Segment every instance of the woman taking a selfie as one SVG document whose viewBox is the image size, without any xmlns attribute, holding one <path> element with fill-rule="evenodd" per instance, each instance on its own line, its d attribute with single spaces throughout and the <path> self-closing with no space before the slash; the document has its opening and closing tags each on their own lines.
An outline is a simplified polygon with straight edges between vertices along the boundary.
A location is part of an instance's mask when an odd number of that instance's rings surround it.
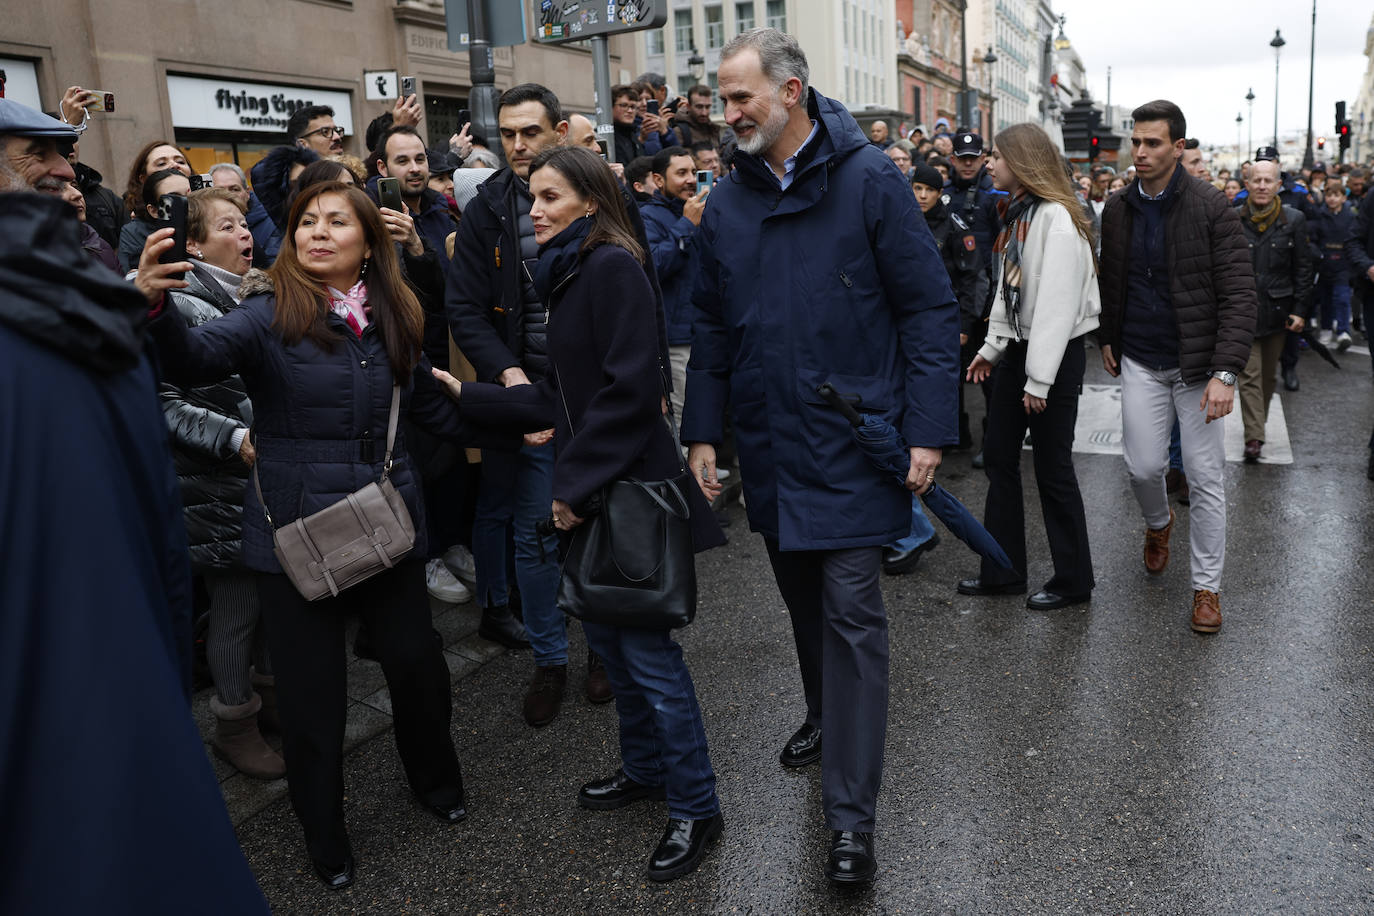
<svg viewBox="0 0 1374 916">
<path fill-rule="evenodd" d="M 645 272 L 646 253 L 636 239 L 618 184 L 603 159 L 583 147 L 559 147 L 540 154 L 530 166 L 531 216 L 540 250 L 534 284 L 548 310 L 549 373 L 538 385 L 511 386 L 458 382 L 437 370 L 470 418 L 532 431 L 556 427 L 552 512 L 557 528 L 567 533 L 585 522 L 578 512 L 609 483 L 620 478 L 660 481 L 683 474 L 682 459 L 662 410 L 664 388 L 654 293 Z M 704 729 L 694 687 L 679 646 L 668 629 L 625 627 L 583 620 L 588 646 L 604 660 L 619 716 L 621 767 L 609 777 L 582 786 L 578 804 L 593 810 L 612 810 L 642 799 L 667 797 L 669 821 L 648 865 L 649 878 L 665 882 L 695 869 L 723 826 Z M 697 550 L 723 542 L 699 488 L 688 486 Z"/>
<path fill-rule="evenodd" d="M 161 314 L 151 325 L 167 377 L 179 384 L 204 385 L 239 373 L 252 400 L 257 472 L 265 507 L 251 484 L 247 489 L 243 517 L 243 561 L 255 572 L 274 667 L 290 794 L 315 871 L 330 888 L 343 888 L 353 880 L 354 862 L 343 818 L 342 749 L 346 712 L 344 626 L 348 612 L 361 613 L 386 678 L 394 708 L 395 740 L 410 786 L 422 805 L 445 824 L 466 817 L 461 772 L 450 733 L 451 697 L 447 667 L 432 627 L 424 577 L 424 518 L 414 470 L 402 435 L 396 439 L 388 475 L 414 522 L 414 548 L 393 566 L 333 596 L 307 602 L 273 556 L 273 532 L 332 505 L 382 476 L 394 385 L 399 389 L 401 413 L 438 435 L 466 445 L 478 438 L 433 376 L 420 348 L 423 319 L 419 304 L 401 276 L 396 251 L 381 213 L 362 190 L 339 183 L 320 183 L 301 194 L 291 209 L 281 252 L 269 273 L 270 286 L 221 318 L 192 329 Z M 158 231 L 143 258 L 145 270 L 170 246 L 170 230 Z"/>
<path fill-rule="evenodd" d="M 1018 124 L 999 132 L 986 168 L 996 187 L 1009 195 L 999 206 L 1003 222 L 992 251 L 994 296 L 986 341 L 967 369 L 967 379 L 978 383 L 993 375 L 984 452 L 988 481 L 984 525 L 1007 552 L 1013 568 L 1005 571 L 986 559 L 977 578 L 960 581 L 958 592 L 971 595 L 1018 594 L 1027 591 L 1024 510 L 1020 472 L 1021 448 L 1028 427 L 1032 436 L 1034 467 L 1054 570 L 1044 588 L 1026 600 L 1031 609 L 1048 610 L 1089 601 L 1094 582 L 1085 514 L 1072 460 L 1072 445 L 1085 364 L 1083 335 L 1097 328 L 1100 305 L 1090 223 L 1065 172 L 1063 160 L 1043 130 L 1031 124 Z"/>
</svg>

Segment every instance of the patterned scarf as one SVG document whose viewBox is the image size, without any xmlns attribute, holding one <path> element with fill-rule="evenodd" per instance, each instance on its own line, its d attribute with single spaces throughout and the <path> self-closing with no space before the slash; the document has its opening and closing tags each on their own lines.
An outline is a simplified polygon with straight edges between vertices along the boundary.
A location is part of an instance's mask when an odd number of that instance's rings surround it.
<svg viewBox="0 0 1374 916">
<path fill-rule="evenodd" d="M 362 336 L 363 329 L 370 323 L 370 308 L 367 304 L 367 288 L 365 282 L 361 280 L 345 293 L 331 286 L 326 288 L 331 300 L 331 308 L 333 312 L 343 318 L 358 337 Z"/>
<path fill-rule="evenodd" d="M 1247 199 L 1246 208 L 1248 217 L 1260 234 L 1264 234 L 1277 219 L 1281 212 L 1281 203 L 1276 195 L 1266 207 L 1256 208 L 1251 200 Z"/>
<path fill-rule="evenodd" d="M 995 291 L 1000 285 L 1012 328 L 1018 339 L 1023 339 L 1019 316 L 1021 304 L 1021 254 L 1031 221 L 1042 199 L 1022 189 L 1013 198 L 999 201 L 998 210 L 1003 224 L 994 244 L 994 253 L 1000 253 L 1002 257 L 993 259 L 994 278 L 990 289 Z"/>
</svg>

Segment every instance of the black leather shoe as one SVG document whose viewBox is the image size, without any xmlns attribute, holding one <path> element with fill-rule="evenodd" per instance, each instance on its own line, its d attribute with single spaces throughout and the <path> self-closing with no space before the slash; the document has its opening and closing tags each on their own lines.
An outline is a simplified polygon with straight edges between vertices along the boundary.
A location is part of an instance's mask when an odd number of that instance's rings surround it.
<svg viewBox="0 0 1374 916">
<path fill-rule="evenodd" d="M 860 884 L 872 881 L 876 872 L 876 860 L 874 856 L 873 834 L 849 831 L 833 831 L 829 856 L 825 871 L 826 876 L 830 881 L 841 884 Z"/>
<path fill-rule="evenodd" d="M 1287 391 L 1298 391 L 1300 386 L 1295 367 L 1286 367 L 1282 369 L 1282 376 L 1284 387 Z"/>
<path fill-rule="evenodd" d="M 644 785 L 629 778 L 622 769 L 618 769 L 611 777 L 588 783 L 581 787 L 578 794 L 578 805 L 593 810 L 614 810 L 643 799 L 663 800 L 666 796 L 664 787 Z"/>
<path fill-rule="evenodd" d="M 459 823 L 467 817 L 467 812 L 463 801 L 453 804 L 426 804 L 426 809 L 444 825 L 453 825 Z"/>
<path fill-rule="evenodd" d="M 723 817 L 719 812 L 711 817 L 700 820 L 678 819 L 670 818 L 662 836 L 650 859 L 647 874 L 651 880 L 662 882 L 669 881 L 695 870 L 705 854 L 710 843 L 718 837 L 723 829 Z"/>
<path fill-rule="evenodd" d="M 806 766 L 820 759 L 822 748 L 822 732 L 820 727 L 805 722 L 788 741 L 781 753 L 779 759 L 782 765 L 794 768 Z"/>
<path fill-rule="evenodd" d="M 1091 597 L 1091 593 L 1075 596 L 1063 595 L 1046 590 L 1041 590 L 1027 598 L 1027 607 L 1032 610 L 1047 611 L 1088 602 Z"/>
<path fill-rule="evenodd" d="M 915 570 L 922 556 L 939 545 L 940 541 L 938 534 L 933 534 L 930 539 L 910 549 L 899 551 L 884 547 L 882 557 L 882 568 L 884 573 L 891 575 L 900 575 L 909 573 Z"/>
<path fill-rule="evenodd" d="M 529 648 L 530 644 L 523 624 L 515 618 L 508 605 L 483 609 L 478 631 L 480 637 L 500 644 L 512 649 Z"/>
<path fill-rule="evenodd" d="M 312 858 L 312 865 L 315 872 L 329 890 L 341 890 L 354 883 L 355 865 L 353 857 L 349 855 L 341 865 L 328 865 Z"/>
<path fill-rule="evenodd" d="M 996 584 L 986 584 L 979 578 L 961 579 L 957 584 L 956 589 L 959 594 L 978 596 L 1009 595 L 1024 594 L 1027 590 L 1027 585 L 1025 581 Z"/>
</svg>

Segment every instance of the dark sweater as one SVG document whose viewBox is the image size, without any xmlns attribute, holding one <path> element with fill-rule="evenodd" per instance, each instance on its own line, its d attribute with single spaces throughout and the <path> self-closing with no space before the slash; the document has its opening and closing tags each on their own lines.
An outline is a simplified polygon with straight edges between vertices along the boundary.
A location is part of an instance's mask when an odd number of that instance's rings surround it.
<svg viewBox="0 0 1374 916">
<path fill-rule="evenodd" d="M 1127 191 L 1126 198 L 1136 215 L 1131 232 L 1131 255 L 1127 276 L 1125 311 L 1122 332 L 1122 352 L 1136 362 L 1156 370 L 1178 368 L 1179 350 L 1175 315 L 1169 287 L 1169 267 L 1165 241 L 1165 214 L 1177 199 L 1178 184 L 1187 173 L 1177 166 L 1160 199 L 1149 199 L 1144 196 L 1138 183 Z"/>
</svg>

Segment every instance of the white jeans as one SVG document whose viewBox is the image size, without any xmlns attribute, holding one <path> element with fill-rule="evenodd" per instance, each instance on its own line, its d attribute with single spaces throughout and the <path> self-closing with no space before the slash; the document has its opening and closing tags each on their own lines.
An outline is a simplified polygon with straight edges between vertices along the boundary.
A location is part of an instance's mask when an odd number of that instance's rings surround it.
<svg viewBox="0 0 1374 916">
<path fill-rule="evenodd" d="M 1121 364 L 1123 451 L 1131 486 L 1148 528 L 1160 529 L 1168 525 L 1170 513 L 1164 478 L 1168 463 L 1168 448 L 1175 417 L 1179 421 L 1184 468 L 1188 480 L 1191 502 L 1189 512 L 1192 588 L 1219 592 L 1225 555 L 1226 515 L 1224 484 L 1225 451 L 1223 421 L 1206 423 L 1206 412 L 1200 408 L 1206 383 L 1184 384 L 1179 369 L 1152 370 L 1123 356 Z"/>
</svg>

